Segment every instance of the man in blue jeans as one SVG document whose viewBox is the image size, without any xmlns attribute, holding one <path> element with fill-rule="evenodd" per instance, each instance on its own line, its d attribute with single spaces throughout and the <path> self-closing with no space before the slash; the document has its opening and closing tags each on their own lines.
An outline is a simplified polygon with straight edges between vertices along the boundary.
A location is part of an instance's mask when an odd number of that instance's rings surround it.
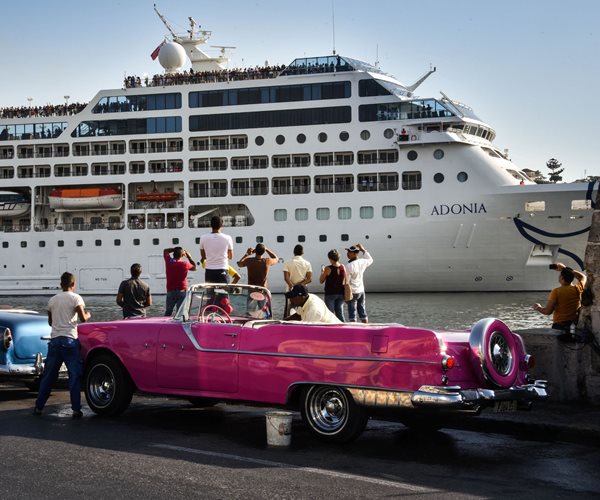
<svg viewBox="0 0 600 500">
<path fill-rule="evenodd" d="M 368 317 L 366 309 L 366 301 L 363 277 L 365 270 L 373 263 L 373 259 L 362 244 L 356 244 L 346 249 L 349 261 L 346 267 L 353 296 L 352 300 L 347 302 L 348 312 L 350 322 L 356 322 L 358 313 L 359 320 L 364 323 L 368 323 Z M 363 257 L 359 257 L 359 252 L 363 252 Z"/>
<path fill-rule="evenodd" d="M 60 368 L 63 362 L 67 365 L 72 413 L 73 418 L 81 418 L 83 414 L 81 410 L 81 387 L 82 365 L 77 329 L 77 320 L 84 322 L 90 319 L 91 315 L 85 308 L 83 298 L 74 292 L 75 282 L 73 274 L 66 272 L 61 275 L 61 284 L 62 292 L 52 297 L 48 303 L 48 323 L 52 328 L 47 357 L 33 414 L 40 415 L 51 393 L 52 386 L 57 380 Z"/>
</svg>

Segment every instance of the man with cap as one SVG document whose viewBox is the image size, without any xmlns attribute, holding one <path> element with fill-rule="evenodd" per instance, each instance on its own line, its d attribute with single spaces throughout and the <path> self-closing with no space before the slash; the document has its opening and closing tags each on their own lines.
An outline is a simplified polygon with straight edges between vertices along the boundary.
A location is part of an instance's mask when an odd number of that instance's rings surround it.
<svg viewBox="0 0 600 500">
<path fill-rule="evenodd" d="M 298 321 L 322 323 L 343 324 L 327 307 L 324 301 L 320 299 L 317 295 L 310 294 L 304 285 L 299 284 L 293 286 L 285 295 L 289 301 L 292 308 L 295 308 L 296 313 L 283 319 L 290 321 Z"/>
<path fill-rule="evenodd" d="M 368 318 L 365 305 L 366 301 L 363 277 L 365 270 L 373 263 L 373 259 L 366 250 L 363 245 L 359 243 L 346 249 L 349 261 L 346 267 L 353 296 L 352 300 L 347 301 L 349 321 L 356 322 L 358 313 L 358 317 L 362 323 L 368 323 Z M 359 252 L 363 252 L 363 257 L 359 257 Z"/>
</svg>

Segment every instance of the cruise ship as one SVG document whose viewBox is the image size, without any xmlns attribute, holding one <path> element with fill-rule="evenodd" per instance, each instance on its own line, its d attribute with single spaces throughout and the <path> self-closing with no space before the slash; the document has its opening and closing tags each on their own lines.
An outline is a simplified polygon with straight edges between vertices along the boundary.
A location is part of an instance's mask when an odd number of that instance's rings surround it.
<svg viewBox="0 0 600 500">
<path fill-rule="evenodd" d="M 557 260 L 581 270 L 598 183 L 535 184 L 494 144 L 495 130 L 470 107 L 446 95 L 420 97 L 414 92 L 435 68 L 409 86 L 377 67 L 341 54 L 293 59 L 289 65 L 227 70 L 228 46 L 212 57 L 206 47 L 211 32 L 200 30 L 191 17 L 189 33 L 179 36 L 157 10 L 171 36 L 154 53 L 165 71 L 151 78 L 126 77 L 123 88 L 99 91 L 85 106 L 51 106 L 32 113 L 22 109 L 0 110 L 0 295 L 53 294 L 57 290 L 61 272 L 74 272 L 80 294 L 114 294 L 134 261 L 143 264 L 143 277 L 156 295 L 165 292 L 163 248 L 183 246 L 199 259 L 199 240 L 214 215 L 220 215 L 234 242 L 234 261 L 261 241 L 284 261 L 292 257 L 294 245 L 302 244 L 314 271 L 312 291 L 321 291 L 317 276 L 329 250 L 363 243 L 375 260 L 364 277 L 370 292 L 493 291 L 547 290 L 556 285 L 556 274 L 547 267 Z M 282 266 L 274 266 L 268 279 L 273 292 L 284 291 Z M 192 281 L 203 281 L 203 270 L 190 274 Z"/>
</svg>

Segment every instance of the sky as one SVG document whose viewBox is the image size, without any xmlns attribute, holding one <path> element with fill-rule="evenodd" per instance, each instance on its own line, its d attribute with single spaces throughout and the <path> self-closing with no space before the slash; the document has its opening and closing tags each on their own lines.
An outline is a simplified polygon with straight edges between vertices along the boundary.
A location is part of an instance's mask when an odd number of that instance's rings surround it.
<svg viewBox="0 0 600 500">
<path fill-rule="evenodd" d="M 188 15 L 213 34 L 208 44 L 234 46 L 229 67 L 287 64 L 297 57 L 330 55 L 335 46 L 336 53 L 372 63 L 378 60 L 381 69 L 408 85 L 415 81 L 433 65 L 438 69 L 415 93 L 423 97 L 439 97 L 441 92 L 472 107 L 480 118 L 496 131 L 495 145 L 507 150 L 515 165 L 549 174 L 546 163 L 552 156 L 561 162 L 565 182 L 600 174 L 600 164 L 593 150 L 599 142 L 600 122 L 595 102 L 600 85 L 600 0 L 417 0 L 410 2 L 383 0 L 231 0 L 214 2 L 179 0 L 30 0 L 23 2 L 2 2 L 0 107 L 64 103 L 67 94 L 70 102 L 89 102 L 99 90 L 121 88 L 124 75 L 154 75 L 163 69 L 149 55 L 168 33 L 153 9 L 154 2 L 178 34 L 188 29 Z"/>
</svg>

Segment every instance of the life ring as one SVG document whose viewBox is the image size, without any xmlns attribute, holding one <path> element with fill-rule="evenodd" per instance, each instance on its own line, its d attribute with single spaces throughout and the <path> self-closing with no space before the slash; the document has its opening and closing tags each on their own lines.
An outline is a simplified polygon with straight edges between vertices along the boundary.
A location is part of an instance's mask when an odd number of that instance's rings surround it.
<svg viewBox="0 0 600 500">
<path fill-rule="evenodd" d="M 410 136 L 410 140 L 412 141 L 416 141 L 417 140 L 417 136 L 413 134 L 413 135 Z"/>
</svg>

